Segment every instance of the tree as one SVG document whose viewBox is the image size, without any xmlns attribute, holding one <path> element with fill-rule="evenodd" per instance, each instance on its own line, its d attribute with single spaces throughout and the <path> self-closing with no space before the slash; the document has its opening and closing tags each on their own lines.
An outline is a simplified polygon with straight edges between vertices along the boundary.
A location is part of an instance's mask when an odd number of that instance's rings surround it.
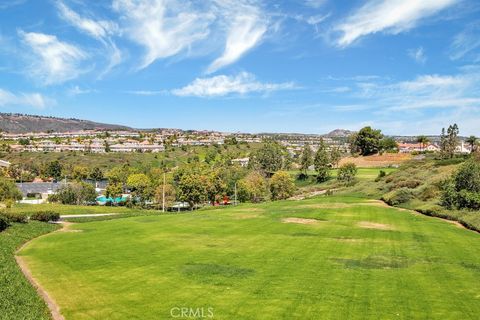
<svg viewBox="0 0 480 320">
<path fill-rule="evenodd" d="M 380 141 L 383 137 L 381 130 L 377 130 L 373 129 L 369 126 L 368 126 L 361 129 L 354 137 L 353 142 L 352 140 L 353 146 L 351 149 L 356 150 L 362 155 L 365 156 L 373 154 L 378 153 L 380 149 Z"/>
<path fill-rule="evenodd" d="M 63 204 L 72 205 L 78 205 L 91 203 L 95 201 L 97 195 L 95 189 L 91 184 L 85 183 L 73 183 L 62 186 L 57 192 L 54 198 L 59 202 Z"/>
<path fill-rule="evenodd" d="M 21 200 L 23 196 L 19 189 L 17 187 L 13 182 L 8 180 L 4 178 L 0 178 L 0 202 L 9 201 Z"/>
<path fill-rule="evenodd" d="M 216 148 L 211 148 L 213 149 L 208 149 L 205 156 L 205 162 L 208 164 L 210 164 L 214 162 L 216 158 L 218 152 Z"/>
<path fill-rule="evenodd" d="M 89 171 L 87 167 L 81 166 L 75 166 L 72 171 L 72 178 L 76 180 L 77 181 L 82 181 L 88 178 L 89 174 Z"/>
<path fill-rule="evenodd" d="M 277 142 L 269 140 L 264 143 L 262 147 L 251 154 L 249 165 L 253 167 L 254 169 L 263 171 L 267 176 L 270 176 L 277 171 L 281 170 L 284 166 L 284 159 L 286 152 L 285 148 Z"/>
<path fill-rule="evenodd" d="M 295 191 L 295 185 L 293 180 L 287 172 L 283 171 L 279 171 L 274 174 L 270 180 L 270 184 L 271 200 L 282 200 L 287 199 L 293 195 Z"/>
<path fill-rule="evenodd" d="M 211 171 L 207 173 L 207 186 L 206 184 L 207 196 L 208 200 L 213 204 L 217 201 L 219 196 L 221 197 L 225 195 L 225 192 L 227 188 L 227 186 L 223 179 L 221 175 L 220 170 L 216 169 Z"/>
<path fill-rule="evenodd" d="M 301 154 L 300 157 L 300 168 L 302 172 L 304 178 L 308 177 L 308 171 L 309 167 L 313 164 L 313 153 L 311 148 L 309 144 L 305 144 Z"/>
<path fill-rule="evenodd" d="M 207 177 L 193 170 L 189 170 L 182 173 L 179 179 L 177 186 L 177 195 L 179 200 L 184 201 L 189 203 L 191 209 L 193 209 L 199 204 L 207 200 L 208 198 L 208 192 L 207 187 L 208 181 Z"/>
<path fill-rule="evenodd" d="M 472 135 L 466 139 L 466 142 L 470 147 L 471 154 L 472 153 L 476 151 L 477 139 L 478 141 L 477 137 Z"/>
<path fill-rule="evenodd" d="M 330 154 L 330 159 L 331 163 L 334 167 L 338 167 L 338 165 L 342 157 L 342 153 L 339 147 L 335 146 L 334 145 L 331 149 Z"/>
<path fill-rule="evenodd" d="M 60 180 L 62 176 L 62 166 L 59 162 L 58 159 L 47 164 L 44 170 L 44 174 L 46 177 L 50 177 L 55 179 L 56 180 Z"/>
<path fill-rule="evenodd" d="M 97 167 L 94 167 L 89 173 L 89 177 L 91 180 L 98 181 L 104 179 L 104 175 L 101 169 Z"/>
<path fill-rule="evenodd" d="M 245 178 L 239 180 L 238 185 L 238 200 L 242 202 L 249 201 L 256 203 L 264 200 L 268 198 L 268 184 L 266 180 L 263 175 L 258 172 L 254 171 L 248 174 Z"/>
<path fill-rule="evenodd" d="M 357 173 L 357 168 L 355 164 L 353 163 L 345 163 L 340 167 L 338 171 L 337 180 L 344 182 L 347 184 L 352 184 L 354 181 L 355 177 Z"/>
<path fill-rule="evenodd" d="M 166 208 L 171 207 L 174 203 L 176 199 L 176 194 L 174 186 L 170 184 L 161 184 L 156 188 L 155 195 L 155 201 L 160 205 L 164 204 L 164 200 L 163 196 L 165 195 L 165 206 Z"/>
<path fill-rule="evenodd" d="M 131 191 L 133 198 L 142 201 L 146 201 L 150 199 L 153 195 L 152 185 L 150 180 L 147 175 L 139 173 L 141 174 L 132 174 L 128 177 L 126 185 Z"/>
<path fill-rule="evenodd" d="M 426 145 L 430 142 L 429 138 L 423 135 L 421 135 L 417 137 L 416 141 L 420 144 L 422 152 L 423 151 L 424 151 L 426 147 Z"/>
<path fill-rule="evenodd" d="M 480 162 L 476 159 L 470 159 L 469 161 L 465 162 L 453 176 L 443 184 L 442 203 L 443 205 L 449 208 L 456 207 L 461 209 L 464 208 L 476 210 L 480 210 Z"/>
<path fill-rule="evenodd" d="M 109 171 L 108 171 L 106 175 L 109 182 L 110 183 L 116 183 L 125 184 L 130 173 L 130 168 L 126 166 L 119 166 L 113 168 Z"/>
<path fill-rule="evenodd" d="M 448 127 L 447 131 L 446 142 L 446 146 L 447 156 L 451 158 L 453 158 L 455 154 L 455 151 L 458 144 L 458 139 L 459 129 L 456 123 Z"/>
<path fill-rule="evenodd" d="M 383 151 L 392 153 L 397 152 L 398 152 L 398 145 L 394 138 L 388 137 L 386 137 L 380 140 L 380 150 Z"/>
<path fill-rule="evenodd" d="M 314 162 L 315 171 L 317 172 L 317 182 L 323 182 L 328 180 L 330 173 L 330 166 L 329 168 L 330 160 L 329 155 L 327 151 L 327 148 L 325 144 L 323 139 L 320 139 L 319 145 L 317 151 L 315 155 Z"/>
<path fill-rule="evenodd" d="M 123 186 L 122 184 L 117 182 L 118 183 L 109 183 L 106 188 L 106 195 L 107 197 L 116 198 L 122 196 L 124 189 L 123 191 Z"/>
<path fill-rule="evenodd" d="M 448 147 L 447 138 L 445 128 L 442 128 L 441 134 L 440 137 L 440 154 L 442 158 L 446 158 L 447 157 L 448 149 L 447 151 Z"/>
</svg>

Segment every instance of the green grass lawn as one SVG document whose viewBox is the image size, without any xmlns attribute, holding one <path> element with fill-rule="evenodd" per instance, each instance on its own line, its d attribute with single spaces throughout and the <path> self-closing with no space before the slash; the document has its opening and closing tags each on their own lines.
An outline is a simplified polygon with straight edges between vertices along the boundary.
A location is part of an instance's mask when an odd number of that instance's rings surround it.
<svg viewBox="0 0 480 320">
<path fill-rule="evenodd" d="M 4 231 L 0 232 L 0 319 L 10 320 L 14 319 L 35 320 L 50 319 L 50 314 L 46 305 L 43 301 L 37 294 L 36 290 L 31 286 L 20 270 L 15 261 L 14 254 L 17 248 L 27 241 L 34 238 L 57 229 L 56 225 L 32 221 L 25 224 L 14 224 Z"/>
<path fill-rule="evenodd" d="M 480 235 L 437 219 L 411 213 L 350 197 L 323 197 L 301 201 L 287 201 L 199 211 L 191 214 L 136 217 L 98 222 L 79 223 L 70 227 L 80 232 L 59 232 L 35 240 L 21 252 L 34 274 L 60 306 L 62 314 L 68 319 L 171 319 L 171 308 L 213 308 L 214 319 L 475 319 L 480 315 Z M 311 224 L 283 223 L 286 218 L 310 219 Z"/>
<path fill-rule="evenodd" d="M 125 214 L 143 214 L 146 212 L 160 212 L 155 210 L 145 210 L 132 208 L 122 207 L 98 206 L 65 205 L 53 203 L 35 204 L 17 204 L 13 206 L 10 210 L 15 213 L 28 214 L 40 211 L 53 211 L 58 213 L 62 215 L 96 214 L 112 213 Z"/>
</svg>

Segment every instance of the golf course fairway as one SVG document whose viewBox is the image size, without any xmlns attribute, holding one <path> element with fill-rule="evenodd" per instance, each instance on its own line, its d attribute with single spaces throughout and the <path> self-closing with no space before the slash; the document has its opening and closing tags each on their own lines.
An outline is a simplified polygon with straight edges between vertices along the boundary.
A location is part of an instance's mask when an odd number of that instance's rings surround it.
<svg viewBox="0 0 480 320">
<path fill-rule="evenodd" d="M 33 240 L 19 252 L 36 279 L 55 301 L 66 319 L 249 319 L 478 319 L 480 312 L 480 235 L 445 221 L 386 206 L 379 202 L 357 198 L 331 196 L 298 201 L 286 201 L 197 211 L 192 213 L 135 217 L 113 220 L 72 224 L 68 230 L 53 233 Z M 182 316 L 181 311 L 186 308 L 190 313 Z"/>
</svg>

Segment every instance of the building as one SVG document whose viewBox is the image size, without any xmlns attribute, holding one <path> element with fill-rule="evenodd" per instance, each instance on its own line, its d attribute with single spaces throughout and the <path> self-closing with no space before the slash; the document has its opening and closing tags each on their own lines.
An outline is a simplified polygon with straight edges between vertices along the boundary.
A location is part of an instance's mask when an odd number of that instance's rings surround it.
<svg viewBox="0 0 480 320">
<path fill-rule="evenodd" d="M 18 183 L 16 184 L 18 188 L 22 194 L 24 199 L 32 197 L 38 197 L 44 200 L 48 199 L 48 196 L 56 193 L 65 183 L 51 182 L 30 182 L 28 183 Z"/>
<path fill-rule="evenodd" d="M 240 158 L 231 160 L 232 164 L 237 164 L 242 167 L 247 167 L 249 163 L 249 159 L 248 157 L 246 158 Z"/>
<path fill-rule="evenodd" d="M 11 164 L 10 162 L 2 160 L 0 160 L 0 168 L 8 168 Z"/>
</svg>

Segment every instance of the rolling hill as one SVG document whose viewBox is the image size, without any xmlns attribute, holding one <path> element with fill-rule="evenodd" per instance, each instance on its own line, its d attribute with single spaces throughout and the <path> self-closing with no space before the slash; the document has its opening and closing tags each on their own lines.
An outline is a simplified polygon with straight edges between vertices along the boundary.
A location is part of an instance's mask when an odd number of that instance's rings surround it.
<svg viewBox="0 0 480 320">
<path fill-rule="evenodd" d="M 85 120 L 60 118 L 54 117 L 18 114 L 4 113 L 0 113 L 0 130 L 4 132 L 13 133 L 28 133 L 47 132 L 51 131 L 56 132 L 62 132 L 86 130 L 110 130 L 114 131 L 119 130 L 133 130 L 130 128 L 125 126 L 99 123 Z"/>
</svg>

